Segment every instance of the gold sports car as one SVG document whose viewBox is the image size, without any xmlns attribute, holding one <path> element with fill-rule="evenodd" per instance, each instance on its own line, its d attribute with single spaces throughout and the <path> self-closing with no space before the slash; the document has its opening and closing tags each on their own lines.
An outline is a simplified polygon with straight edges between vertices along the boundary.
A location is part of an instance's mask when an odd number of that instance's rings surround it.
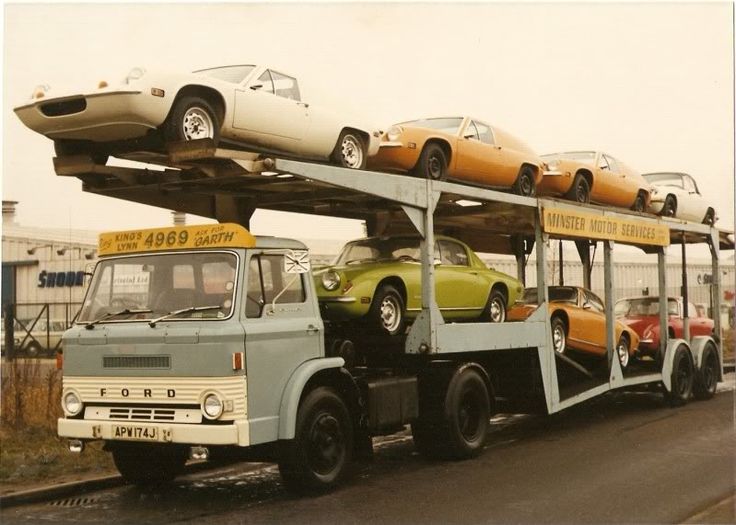
<svg viewBox="0 0 736 525">
<path fill-rule="evenodd" d="M 638 173 L 609 154 L 597 151 L 576 151 L 543 155 L 542 159 L 546 162 L 548 167 L 538 188 L 538 194 L 543 195 L 563 196 L 570 200 L 583 203 L 591 202 L 625 208 L 640 212 L 645 211 L 650 201 L 650 184 Z"/>
<path fill-rule="evenodd" d="M 570 350 L 586 354 L 591 354 L 606 358 L 606 319 L 604 305 L 601 299 L 588 289 L 570 286 L 551 286 L 548 288 L 553 348 L 557 353 L 566 353 Z M 616 351 L 622 370 L 628 366 L 639 345 L 639 337 L 634 330 L 619 321 L 615 321 L 615 331 Z M 507 317 L 508 321 L 523 321 L 537 308 L 537 288 L 527 288 L 522 297 L 508 312 Z"/>
<path fill-rule="evenodd" d="M 436 180 L 454 179 L 458 181 L 498 189 L 511 190 L 520 195 L 533 196 L 542 177 L 544 164 L 540 157 L 525 144 L 518 139 L 500 129 L 468 116 L 460 117 L 428 118 L 401 123 L 393 126 L 383 134 L 378 153 L 368 159 L 368 168 L 382 171 L 397 172 L 408 172 L 420 177 Z"/>
</svg>

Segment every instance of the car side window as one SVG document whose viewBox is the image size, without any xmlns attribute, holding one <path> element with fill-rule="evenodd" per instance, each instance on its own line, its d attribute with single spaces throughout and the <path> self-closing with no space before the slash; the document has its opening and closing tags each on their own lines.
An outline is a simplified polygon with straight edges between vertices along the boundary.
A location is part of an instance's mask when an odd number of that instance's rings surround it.
<svg viewBox="0 0 736 525">
<path fill-rule="evenodd" d="M 481 123 L 483 122 L 474 121 L 479 138 L 482 143 L 491 145 L 494 143 L 491 129 L 488 125 Z"/>
<path fill-rule="evenodd" d="M 463 134 L 463 137 L 468 139 L 473 140 L 479 141 L 480 140 L 477 129 L 475 123 L 472 121 L 468 123 Z"/>
<path fill-rule="evenodd" d="M 260 91 L 269 93 L 274 94 L 274 86 L 270 71 L 271 70 L 267 70 L 257 79 L 263 86 Z"/>
<path fill-rule="evenodd" d="M 607 155 L 603 155 L 608 165 L 611 172 L 618 173 L 620 170 L 617 161 L 612 157 Z"/>
<path fill-rule="evenodd" d="M 463 246 L 455 242 L 444 240 L 440 240 L 439 243 L 441 255 L 441 263 L 447 265 L 464 266 L 468 266 L 469 264 L 468 256 Z"/>
<path fill-rule="evenodd" d="M 605 170 L 610 170 L 610 167 L 608 163 L 607 159 L 605 155 L 601 155 L 598 161 L 598 165 L 596 166 L 600 169 Z"/>
<path fill-rule="evenodd" d="M 605 309 L 602 301 L 594 294 L 590 292 L 586 292 L 585 299 L 586 297 L 586 301 L 592 305 L 593 309 L 603 314 Z"/>
<path fill-rule="evenodd" d="M 683 178 L 683 185 L 685 190 L 691 193 L 697 193 L 697 190 L 694 182 L 692 178 L 688 176 L 684 177 Z"/>
<path fill-rule="evenodd" d="M 297 101 L 300 101 L 300 95 L 296 79 L 271 70 L 271 74 L 273 81 L 274 93 L 278 96 Z"/>
</svg>

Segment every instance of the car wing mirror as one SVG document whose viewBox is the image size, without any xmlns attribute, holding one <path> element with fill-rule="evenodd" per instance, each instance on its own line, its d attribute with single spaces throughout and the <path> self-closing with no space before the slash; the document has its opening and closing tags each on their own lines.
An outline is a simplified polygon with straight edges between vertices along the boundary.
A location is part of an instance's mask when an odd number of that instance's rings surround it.
<svg viewBox="0 0 736 525">
<path fill-rule="evenodd" d="M 254 84 L 250 86 L 250 89 L 255 91 L 263 88 L 263 84 Z"/>
<path fill-rule="evenodd" d="M 591 303 L 587 302 L 585 302 L 582 307 L 584 308 L 582 309 L 588 310 L 592 308 L 592 307 Z"/>
<path fill-rule="evenodd" d="M 473 133 L 467 133 L 463 135 L 464 140 L 465 139 L 473 139 L 475 138 L 475 134 Z"/>
<path fill-rule="evenodd" d="M 441 265 L 442 263 L 441 259 L 437 258 L 435 259 L 434 260 L 434 265 L 437 266 Z"/>
</svg>

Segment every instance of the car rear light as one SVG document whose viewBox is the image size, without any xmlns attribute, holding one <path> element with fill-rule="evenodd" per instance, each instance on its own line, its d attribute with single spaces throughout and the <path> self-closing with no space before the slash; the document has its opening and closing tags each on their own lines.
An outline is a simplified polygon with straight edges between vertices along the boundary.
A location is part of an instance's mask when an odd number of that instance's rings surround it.
<svg viewBox="0 0 736 525">
<path fill-rule="evenodd" d="M 58 370 L 62 370 L 63 368 L 63 353 L 60 351 L 56 353 L 56 369 Z"/>
<path fill-rule="evenodd" d="M 108 83 L 105 81 L 103 80 L 98 83 L 98 88 L 100 89 L 108 87 Z"/>
<path fill-rule="evenodd" d="M 237 352 L 232 355 L 232 366 L 233 370 L 241 370 L 243 369 L 244 357 L 244 353 L 240 352 Z"/>
</svg>

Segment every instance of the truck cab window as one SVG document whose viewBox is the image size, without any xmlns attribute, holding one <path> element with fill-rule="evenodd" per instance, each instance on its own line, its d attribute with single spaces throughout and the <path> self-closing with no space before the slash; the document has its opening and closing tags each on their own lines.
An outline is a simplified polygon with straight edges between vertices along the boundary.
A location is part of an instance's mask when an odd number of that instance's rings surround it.
<svg viewBox="0 0 736 525">
<path fill-rule="evenodd" d="M 289 274 L 284 271 L 284 255 L 256 255 L 251 258 L 249 266 L 248 285 L 246 304 L 246 318 L 253 318 L 261 317 L 265 305 L 275 302 L 279 304 L 288 303 L 302 303 L 306 301 L 306 297 L 302 274 Z"/>
</svg>

